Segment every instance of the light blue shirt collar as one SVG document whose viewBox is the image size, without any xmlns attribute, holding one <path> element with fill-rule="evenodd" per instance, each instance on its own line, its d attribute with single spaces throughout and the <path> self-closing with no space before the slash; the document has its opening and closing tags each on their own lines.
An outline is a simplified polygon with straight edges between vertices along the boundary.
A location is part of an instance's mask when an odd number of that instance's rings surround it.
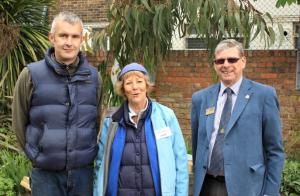
<svg viewBox="0 0 300 196">
<path fill-rule="evenodd" d="M 231 86 L 230 87 L 232 91 L 233 91 L 235 95 L 238 95 L 239 91 L 243 78 L 242 76 L 236 83 Z M 219 96 L 222 96 L 224 91 L 227 87 L 222 83 L 224 82 L 221 82 L 220 90 L 219 92 Z"/>
</svg>

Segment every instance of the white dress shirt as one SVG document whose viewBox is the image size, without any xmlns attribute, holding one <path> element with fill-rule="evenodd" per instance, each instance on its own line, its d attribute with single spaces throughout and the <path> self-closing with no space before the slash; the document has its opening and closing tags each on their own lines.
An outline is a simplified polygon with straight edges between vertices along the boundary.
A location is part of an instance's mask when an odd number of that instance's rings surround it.
<svg viewBox="0 0 300 196">
<path fill-rule="evenodd" d="M 146 111 L 146 110 L 148 106 L 148 99 L 146 99 L 146 105 L 144 109 L 143 109 L 138 113 L 135 112 L 129 105 L 128 103 L 129 111 L 129 118 L 130 122 L 132 122 L 137 129 L 137 125 L 140 118 L 144 111 Z M 134 117 L 137 116 L 137 122 L 134 121 L 133 118 Z"/>
</svg>

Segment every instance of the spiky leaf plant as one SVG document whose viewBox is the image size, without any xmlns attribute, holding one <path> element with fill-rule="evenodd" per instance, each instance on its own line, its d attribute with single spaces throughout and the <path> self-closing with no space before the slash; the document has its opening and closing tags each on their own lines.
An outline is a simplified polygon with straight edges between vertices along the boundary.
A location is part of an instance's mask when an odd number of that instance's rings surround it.
<svg viewBox="0 0 300 196">
<path fill-rule="evenodd" d="M 12 95 L 13 89 L 18 76 L 24 65 L 31 62 L 41 59 L 49 44 L 47 36 L 49 25 L 48 26 L 47 9 L 53 4 L 54 0 L 1 0 L 0 4 L 0 75 L 1 80 L 0 87 L 0 98 L 3 99 L 3 97 Z"/>
</svg>

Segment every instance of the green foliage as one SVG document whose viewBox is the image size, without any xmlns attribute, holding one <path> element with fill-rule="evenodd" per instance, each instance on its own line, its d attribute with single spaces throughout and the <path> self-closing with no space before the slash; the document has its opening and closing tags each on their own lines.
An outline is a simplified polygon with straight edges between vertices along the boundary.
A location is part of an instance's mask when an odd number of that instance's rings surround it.
<svg viewBox="0 0 300 196">
<path fill-rule="evenodd" d="M 22 154 L 9 151 L 5 150 L 1 150 L 0 153 L 0 166 L 1 164 L 0 171 L 1 175 L 12 180 L 14 185 L 14 188 L 15 192 L 19 193 L 23 193 L 25 192 L 24 188 L 20 186 L 21 179 L 26 175 L 27 177 L 29 174 L 29 172 L 31 168 L 31 164 L 27 158 Z"/>
<path fill-rule="evenodd" d="M 116 106 L 121 105 L 123 98 L 117 95 L 114 90 L 114 84 L 113 84 L 108 70 L 108 66 L 107 62 L 103 62 L 99 65 L 98 66 L 99 72 L 101 73 L 102 81 L 103 85 L 102 83 L 103 88 L 102 89 L 104 93 L 102 93 L 102 104 L 105 106 L 103 107 Z"/>
<path fill-rule="evenodd" d="M 295 160 L 300 162 L 300 150 L 297 146 L 300 142 L 300 124 L 298 124 L 294 129 L 290 131 L 288 135 L 285 135 L 284 142 L 284 146 L 286 155 L 288 159 Z"/>
<path fill-rule="evenodd" d="M 15 133 L 10 129 L 4 127 L 0 127 L 0 149 L 8 149 L 16 152 L 20 152 L 20 151 L 17 145 L 18 144 L 17 141 Z"/>
<path fill-rule="evenodd" d="M 27 63 L 41 59 L 46 50 L 49 45 L 49 42 L 47 36 L 48 31 L 47 10 L 46 8 L 52 4 L 55 0 L 2 0 L 0 3 L 0 76 L 1 79 L 0 84 L 0 96 L 1 100 L 5 96 L 12 95 L 14 85 L 21 70 Z"/>
<path fill-rule="evenodd" d="M 282 7 L 280 6 L 284 7 L 286 4 L 290 5 L 292 4 L 296 4 L 300 5 L 300 0 L 277 0 L 276 5 L 276 7 Z"/>
<path fill-rule="evenodd" d="M 187 152 L 187 154 L 192 154 L 192 150 L 191 137 L 189 136 L 184 136 L 185 143 Z"/>
<path fill-rule="evenodd" d="M 5 97 L 1 98 L 0 96 L 0 127 L 3 127 L 10 128 L 11 122 L 11 106 L 10 108 L 11 104 L 11 99 L 12 101 L 11 97 Z"/>
<path fill-rule="evenodd" d="M 152 1 L 145 0 L 139 1 L 140 0 L 128 1 L 119 0 L 117 1 L 111 1 L 110 4 L 111 4 L 108 16 L 110 23 L 106 30 L 99 35 L 95 37 L 96 46 L 102 46 L 107 36 L 110 38 L 110 51 L 120 64 L 121 68 L 125 65 L 132 62 L 140 62 L 146 66 L 149 72 L 153 72 L 153 65 L 157 65 L 160 60 L 167 54 L 167 50 L 171 47 L 171 38 L 177 21 L 174 15 L 175 8 L 176 4 L 171 4 L 170 2 Z"/>
<path fill-rule="evenodd" d="M 11 102 L 11 97 L 7 98 L 8 97 L 4 97 L 2 100 L 0 97 L 0 149 L 3 148 L 13 150 L 18 152 L 19 150 L 16 145 L 17 144 L 16 137 L 14 133 L 11 128 L 11 110 L 10 106 Z"/>
<path fill-rule="evenodd" d="M 208 49 L 214 49 L 218 42 L 225 38 L 233 38 L 242 37 L 244 46 L 247 48 L 250 42 L 260 35 L 260 39 L 265 42 L 267 47 L 275 42 L 275 33 L 272 27 L 267 24 L 267 22 L 272 22 L 272 16 L 268 13 L 262 13 L 255 9 L 249 0 L 239 0 L 237 4 L 236 2 L 231 0 L 195 0 L 193 1 L 182 1 L 181 6 L 185 15 L 186 13 L 186 32 L 189 34 L 195 31 L 198 36 L 206 39 L 208 44 Z"/>
<path fill-rule="evenodd" d="M 281 187 L 280 189 L 281 193 L 285 196 L 296 196 L 300 195 L 300 162 L 290 160 L 286 160 L 285 162 L 285 166 L 283 171 Z"/>
<path fill-rule="evenodd" d="M 12 179 L 11 181 L 11 179 L 4 176 L 3 177 L 1 173 L 0 174 L 0 196 L 13 196 L 15 195 L 14 188 L 14 183 Z"/>
<path fill-rule="evenodd" d="M 262 13 L 255 9 L 249 0 L 239 0 L 237 4 L 232 0 L 193 0 L 189 1 L 171 0 L 156 1 L 146 0 L 114 0 L 109 2 L 110 6 L 108 17 L 110 22 L 108 27 L 99 35 L 95 36 L 94 45 L 104 49 L 104 42 L 107 36 L 110 38 L 110 48 L 109 53 L 113 53 L 113 57 L 120 63 L 121 68 L 128 63 L 135 61 L 144 64 L 149 71 L 153 73 L 156 67 L 167 55 L 171 47 L 171 39 L 176 30 L 181 37 L 194 33 L 199 37 L 205 39 L 208 44 L 208 49 L 210 49 L 210 56 L 212 56 L 212 50 L 221 39 L 232 37 L 243 37 L 244 46 L 248 47 L 250 41 L 254 39 L 258 36 L 268 45 L 274 43 L 275 39 L 275 34 L 273 28 L 266 23 L 272 20 L 270 14 L 266 13 Z"/>
</svg>

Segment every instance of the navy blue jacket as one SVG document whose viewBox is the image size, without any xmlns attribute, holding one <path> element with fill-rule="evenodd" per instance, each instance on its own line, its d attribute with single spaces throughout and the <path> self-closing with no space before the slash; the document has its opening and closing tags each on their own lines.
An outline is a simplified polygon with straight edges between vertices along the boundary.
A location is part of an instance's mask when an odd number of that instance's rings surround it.
<svg viewBox="0 0 300 196">
<path fill-rule="evenodd" d="M 55 62 L 50 56 L 54 49 L 50 49 L 45 56 L 45 59 L 28 65 L 33 84 L 33 90 L 30 109 L 29 120 L 26 131 L 26 136 L 25 153 L 32 162 L 34 167 L 50 170 L 66 170 L 84 167 L 91 164 L 97 154 L 98 150 L 96 139 L 97 137 L 96 125 L 98 116 L 97 105 L 98 73 L 95 67 L 88 64 L 84 56 L 79 53 L 79 63 L 78 68 L 75 73 L 71 75 L 60 65 Z"/>
</svg>

